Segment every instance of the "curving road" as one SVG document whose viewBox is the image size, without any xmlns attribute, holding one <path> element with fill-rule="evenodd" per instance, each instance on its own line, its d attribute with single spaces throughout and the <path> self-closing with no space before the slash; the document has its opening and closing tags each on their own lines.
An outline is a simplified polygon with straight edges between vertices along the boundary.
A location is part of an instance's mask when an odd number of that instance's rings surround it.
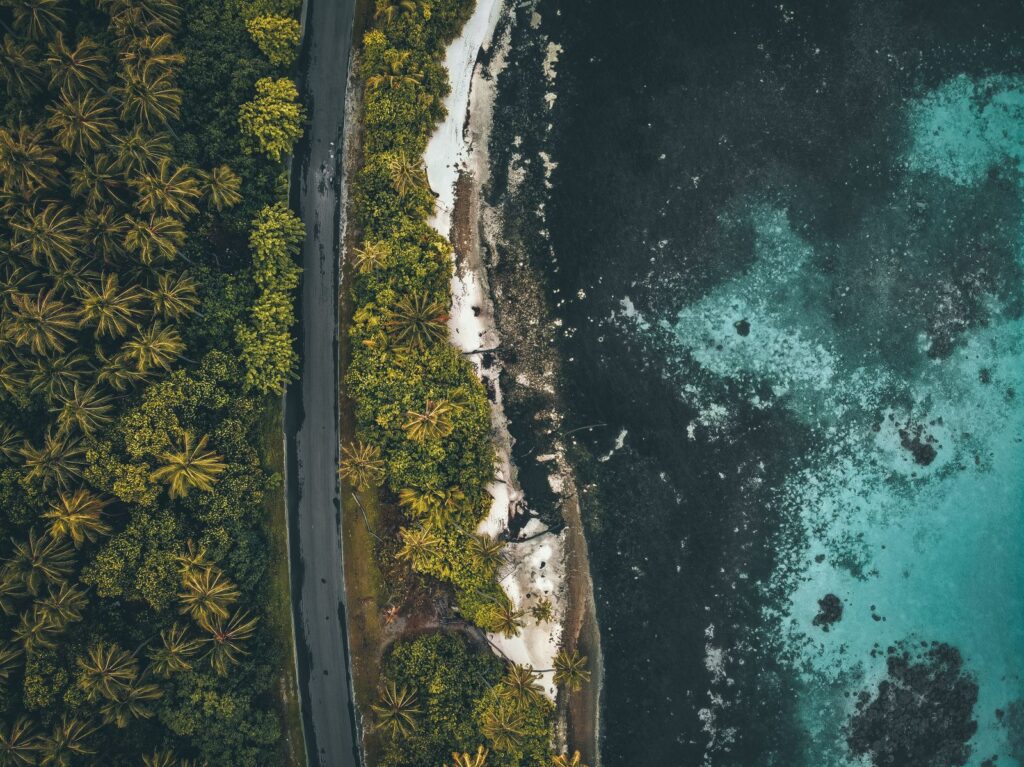
<svg viewBox="0 0 1024 767">
<path fill-rule="evenodd" d="M 300 379 L 287 391 L 285 411 L 293 603 L 304 730 L 308 767 L 358 767 L 359 762 L 347 651 L 339 492 L 337 473 L 339 447 L 338 394 L 338 300 L 341 179 L 340 159 L 355 0 L 308 0 L 304 10 L 303 87 L 311 121 L 293 167 L 292 202 L 306 223 L 306 236 L 302 256 L 304 270 L 300 300 Z"/>
</svg>

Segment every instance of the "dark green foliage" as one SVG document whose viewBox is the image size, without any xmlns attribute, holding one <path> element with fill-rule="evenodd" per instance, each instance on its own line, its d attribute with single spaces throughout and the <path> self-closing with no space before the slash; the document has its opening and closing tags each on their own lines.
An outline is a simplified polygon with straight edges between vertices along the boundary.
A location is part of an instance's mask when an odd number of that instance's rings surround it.
<svg viewBox="0 0 1024 767">
<path fill-rule="evenodd" d="M 464 639 L 456 635 L 434 634 L 416 640 L 396 644 L 385 664 L 383 685 L 391 682 L 415 691 L 421 710 L 416 728 L 407 737 L 388 739 L 380 767 L 434 767 L 449 763 L 452 752 L 474 752 L 482 743 L 492 751 L 488 766 L 505 767 L 547 767 L 551 732 L 552 704 L 545 699 L 516 703 L 502 702 L 499 683 L 505 672 L 505 663 L 485 648 L 474 648 Z M 506 707 L 513 716 L 522 721 L 523 734 L 519 746 L 513 749 L 497 749 L 482 733 L 484 719 L 499 707 Z"/>
<path fill-rule="evenodd" d="M 0 608 L 0 730 L 11 733 L 26 716 L 39 747 L 74 740 L 73 766 L 98 760 L 116 767 L 139 767 L 143 755 L 163 751 L 219 767 L 260 767 L 280 761 L 277 673 L 287 665 L 266 630 L 265 605 L 270 548 L 263 525 L 265 493 L 281 480 L 266 474 L 258 449 L 264 400 L 248 391 L 235 329 L 251 319 L 258 294 L 250 239 L 254 218 L 283 200 L 283 163 L 242 152 L 237 116 L 261 77 L 280 76 L 251 40 L 244 20 L 254 14 L 294 15 L 296 3 L 234 0 L 64 0 L 0 7 L 0 209 Z M 62 498 L 81 492 L 99 500 L 99 521 L 73 541 L 44 515 Z M 177 666 L 151 666 L 158 645 L 170 631 L 190 648 Z M 203 587 L 219 583 L 225 615 L 209 617 Z M 271 284 L 286 294 L 296 280 L 276 267 Z M 30 4 L 54 10 L 38 24 L 24 14 Z M 73 111 L 90 110 L 92 123 L 76 128 Z M 80 64 L 68 64 L 77 49 Z"/>
</svg>

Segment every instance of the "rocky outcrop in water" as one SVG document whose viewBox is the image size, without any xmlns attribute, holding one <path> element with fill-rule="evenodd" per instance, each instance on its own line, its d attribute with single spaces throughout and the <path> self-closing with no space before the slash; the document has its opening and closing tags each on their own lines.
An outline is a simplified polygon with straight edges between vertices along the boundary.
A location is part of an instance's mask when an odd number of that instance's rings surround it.
<svg viewBox="0 0 1024 767">
<path fill-rule="evenodd" d="M 973 710 L 978 697 L 978 684 L 964 669 L 961 654 L 956 648 L 943 643 L 934 642 L 914 647 L 906 643 L 888 650 L 888 673 L 875 692 L 862 691 L 851 721 L 847 739 L 850 750 L 857 756 L 869 756 L 876 767 L 958 767 L 966 764 L 971 752 L 968 743 L 977 729 L 977 723 L 973 718 Z"/>
</svg>

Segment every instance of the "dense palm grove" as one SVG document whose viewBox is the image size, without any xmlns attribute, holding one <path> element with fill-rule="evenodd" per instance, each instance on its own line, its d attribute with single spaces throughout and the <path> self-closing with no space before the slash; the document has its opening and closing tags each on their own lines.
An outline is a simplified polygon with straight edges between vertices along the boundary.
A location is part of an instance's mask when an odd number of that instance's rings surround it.
<svg viewBox="0 0 1024 767">
<path fill-rule="evenodd" d="M 302 129 L 294 85 L 274 68 L 291 64 L 299 35 L 293 0 L 0 0 L 0 398 L 0 765 L 264 765 L 281 762 L 276 674 L 287 661 L 260 613 L 269 563 L 263 501 L 280 479 L 264 470 L 258 446 L 267 392 L 280 391 L 293 369 L 291 293 L 299 277 L 293 259 L 302 227 L 282 203 L 287 186 L 281 161 Z"/>
<path fill-rule="evenodd" d="M 426 223 L 435 205 L 421 160 L 430 136 L 443 115 L 449 79 L 442 63 L 444 47 L 454 38 L 473 10 L 474 0 L 378 0 L 372 28 L 363 40 L 361 69 L 364 85 L 362 165 L 353 182 L 353 219 L 362 243 L 352 258 L 355 311 L 351 329 L 352 357 L 345 381 L 356 408 L 357 442 L 344 447 L 342 478 L 361 492 L 381 492 L 386 503 L 402 510 L 397 541 L 378 540 L 377 557 L 393 601 L 399 603 L 407 582 L 423 576 L 450 584 L 456 611 L 481 629 L 514 637 L 527 621 L 551 621 L 552 603 L 538 594 L 529 605 L 515 606 L 501 587 L 504 542 L 475 532 L 492 503 L 486 486 L 493 480 L 495 460 L 488 399 L 472 365 L 449 343 L 447 323 L 452 269 L 450 244 Z M 521 767 L 579 766 L 579 755 L 552 755 L 554 708 L 539 684 L 539 670 L 513 664 L 457 634 L 431 634 L 394 645 L 384 660 L 378 700 L 371 706 L 383 767 Z M 586 657 L 563 650 L 556 660 L 555 681 L 574 691 L 589 678 Z"/>
</svg>

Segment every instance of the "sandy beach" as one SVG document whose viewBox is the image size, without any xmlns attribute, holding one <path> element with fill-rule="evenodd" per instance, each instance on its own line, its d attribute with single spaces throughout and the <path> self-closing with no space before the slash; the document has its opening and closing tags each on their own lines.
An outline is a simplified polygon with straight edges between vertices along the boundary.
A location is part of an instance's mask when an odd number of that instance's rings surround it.
<svg viewBox="0 0 1024 767">
<path fill-rule="evenodd" d="M 519 486 L 501 388 L 503 340 L 495 317 L 495 302 L 487 267 L 487 255 L 496 246 L 485 222 L 496 213 L 486 209 L 480 195 L 489 173 L 488 147 L 495 94 L 495 80 L 502 70 L 504 40 L 492 40 L 502 12 L 501 0 L 481 0 L 459 39 L 448 48 L 446 62 L 453 86 L 446 103 L 449 115 L 433 136 L 425 154 L 428 179 L 439 200 L 432 224 L 451 239 L 454 249 L 450 334 L 453 342 L 472 360 L 487 388 L 492 406 L 492 426 L 498 460 L 497 478 L 489 488 L 494 500 L 489 516 L 480 524 L 479 532 L 494 536 L 506 532 L 513 517 L 528 512 L 528 502 Z M 528 611 L 539 599 L 549 599 L 554 608 L 552 620 L 539 623 L 528 616 L 520 633 L 511 639 L 490 634 L 491 645 L 513 662 L 542 670 L 542 684 L 547 694 L 558 703 L 557 749 L 579 749 L 588 765 L 599 764 L 597 744 L 600 680 L 600 644 L 586 549 L 573 475 L 562 450 L 550 457 L 550 483 L 561 495 L 565 526 L 551 531 L 538 519 L 529 519 L 507 546 L 501 583 L 517 608 Z M 580 693 L 559 695 L 553 681 L 553 659 L 562 645 L 590 656 L 594 681 Z M 537 382 L 548 389 L 549 381 Z"/>
</svg>

